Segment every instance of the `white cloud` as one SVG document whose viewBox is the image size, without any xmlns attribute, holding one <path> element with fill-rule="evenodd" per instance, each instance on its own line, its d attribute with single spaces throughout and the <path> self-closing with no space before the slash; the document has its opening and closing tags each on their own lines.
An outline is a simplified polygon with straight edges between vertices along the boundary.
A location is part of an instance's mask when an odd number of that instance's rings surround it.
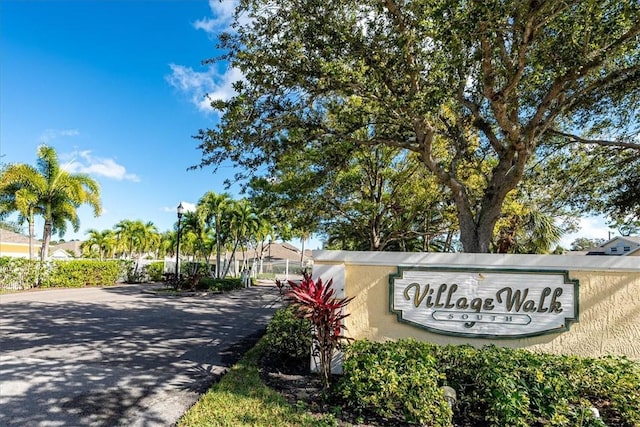
<svg viewBox="0 0 640 427">
<path fill-rule="evenodd" d="M 202 30 L 213 36 L 217 36 L 218 33 L 222 31 L 229 30 L 234 18 L 234 13 L 238 2 L 234 0 L 225 0 L 221 1 L 217 0 L 210 0 L 209 5 L 213 15 L 212 17 L 205 18 L 198 20 L 193 23 L 194 28 Z"/>
<path fill-rule="evenodd" d="M 221 71 L 211 64 L 205 71 L 199 72 L 190 67 L 170 63 L 171 74 L 165 77 L 168 83 L 187 96 L 190 100 L 200 111 L 209 113 L 214 111 L 210 104 L 214 100 L 228 100 L 236 94 L 232 83 L 245 79 L 239 69 L 231 68 Z M 231 26 L 235 19 L 235 10 L 240 1 L 236 0 L 208 0 L 212 16 L 197 20 L 192 24 L 195 29 L 204 31 L 212 38 L 216 38 L 223 31 L 233 32 L 234 30 Z M 238 17 L 239 24 L 244 25 L 250 22 L 250 18 L 243 15 Z"/>
<path fill-rule="evenodd" d="M 46 129 L 40 136 L 40 142 L 47 145 L 51 141 L 60 137 L 68 136 L 71 137 L 77 136 L 81 133 L 76 129 L 67 129 L 63 130 L 55 129 Z"/>
<path fill-rule="evenodd" d="M 125 167 L 119 164 L 115 160 L 108 158 L 104 158 L 94 157 L 90 151 L 86 150 L 65 155 L 64 157 L 71 159 L 62 165 L 62 168 L 71 173 L 81 173 L 101 176 L 119 181 L 126 180 L 134 182 L 140 182 L 139 177 L 134 174 L 128 173 Z"/>
<path fill-rule="evenodd" d="M 182 204 L 183 207 L 185 212 L 195 212 L 196 208 L 196 204 L 184 201 L 182 201 L 178 204 Z M 177 215 L 177 206 L 175 207 L 163 207 L 162 206 L 161 211 L 166 212 L 176 213 Z"/>
<path fill-rule="evenodd" d="M 169 64 L 172 73 L 166 77 L 168 83 L 189 97 L 191 101 L 200 111 L 207 112 L 212 112 L 214 111 L 210 104 L 212 100 L 228 100 L 236 93 L 233 87 L 233 83 L 243 79 L 242 73 L 237 68 L 229 68 L 225 71 L 221 73 L 212 66 L 202 72 L 196 71 L 189 67 L 176 64 Z"/>
</svg>

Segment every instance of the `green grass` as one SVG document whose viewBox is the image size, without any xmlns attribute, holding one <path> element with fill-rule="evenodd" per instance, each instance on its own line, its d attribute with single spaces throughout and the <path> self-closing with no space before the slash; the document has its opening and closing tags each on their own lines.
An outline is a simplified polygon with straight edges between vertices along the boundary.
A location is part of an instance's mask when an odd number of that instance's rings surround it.
<svg viewBox="0 0 640 427">
<path fill-rule="evenodd" d="M 234 426 L 337 426 L 337 422 L 333 416 L 325 415 L 321 417 L 315 417 L 304 411 L 304 404 L 299 407 L 290 405 L 280 394 L 266 386 L 261 380 L 258 369 L 259 344 L 251 350 L 222 377 L 221 381 L 214 385 L 182 418 L 178 423 L 179 427 Z"/>
</svg>

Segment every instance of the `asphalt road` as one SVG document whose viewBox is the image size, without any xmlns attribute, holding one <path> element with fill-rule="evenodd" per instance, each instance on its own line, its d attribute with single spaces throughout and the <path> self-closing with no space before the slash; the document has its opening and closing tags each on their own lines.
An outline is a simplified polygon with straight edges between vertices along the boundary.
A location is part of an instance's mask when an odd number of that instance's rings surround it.
<svg viewBox="0 0 640 427">
<path fill-rule="evenodd" d="M 272 286 L 259 286 L 219 295 L 183 297 L 151 295 L 141 292 L 150 285 L 124 285 L 110 288 L 38 291 L 0 296 L 0 426 L 171 426 L 225 370 L 231 362 L 234 347 L 248 337 L 264 329 L 278 304 L 278 291 Z"/>
</svg>

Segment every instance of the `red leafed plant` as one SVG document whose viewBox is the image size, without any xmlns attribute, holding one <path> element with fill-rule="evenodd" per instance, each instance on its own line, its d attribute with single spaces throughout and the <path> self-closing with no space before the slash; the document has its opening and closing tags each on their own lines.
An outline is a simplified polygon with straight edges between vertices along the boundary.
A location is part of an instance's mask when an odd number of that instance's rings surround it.
<svg viewBox="0 0 640 427">
<path fill-rule="evenodd" d="M 313 355 L 317 358 L 324 387 L 329 387 L 332 357 L 343 341 L 348 339 L 342 333 L 345 328 L 342 320 L 349 315 L 343 313 L 343 308 L 354 298 L 337 298 L 332 287 L 333 279 L 325 283 L 319 277 L 315 283 L 309 273 L 303 273 L 303 280 L 299 282 L 293 281 L 288 281 L 290 289 L 285 295 L 296 309 L 298 317 L 308 319 L 313 327 Z M 277 287 L 282 288 L 282 282 Z"/>
</svg>

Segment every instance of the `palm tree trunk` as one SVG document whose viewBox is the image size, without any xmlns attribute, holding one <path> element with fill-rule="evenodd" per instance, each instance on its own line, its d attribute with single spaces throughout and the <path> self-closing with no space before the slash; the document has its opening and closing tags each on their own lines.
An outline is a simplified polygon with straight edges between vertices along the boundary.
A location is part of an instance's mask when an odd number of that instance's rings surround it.
<svg viewBox="0 0 640 427">
<path fill-rule="evenodd" d="M 229 272 L 230 266 L 231 266 L 231 262 L 234 258 L 238 245 L 238 241 L 237 239 L 233 247 L 229 261 L 227 264 L 223 277 L 226 277 Z"/>
<path fill-rule="evenodd" d="M 52 224 L 50 220 L 45 220 L 43 236 L 43 240 L 41 256 L 41 261 L 46 261 L 48 258 L 49 248 L 52 230 Z"/>
<path fill-rule="evenodd" d="M 215 223 L 216 245 L 216 278 L 221 278 L 221 258 L 220 260 L 221 254 L 221 234 L 219 231 L 219 222 L 217 218 L 216 219 Z"/>
<path fill-rule="evenodd" d="M 29 240 L 29 260 L 32 260 L 34 257 L 34 247 L 33 243 L 34 229 L 34 223 L 33 218 L 29 218 L 28 222 Z"/>
</svg>

